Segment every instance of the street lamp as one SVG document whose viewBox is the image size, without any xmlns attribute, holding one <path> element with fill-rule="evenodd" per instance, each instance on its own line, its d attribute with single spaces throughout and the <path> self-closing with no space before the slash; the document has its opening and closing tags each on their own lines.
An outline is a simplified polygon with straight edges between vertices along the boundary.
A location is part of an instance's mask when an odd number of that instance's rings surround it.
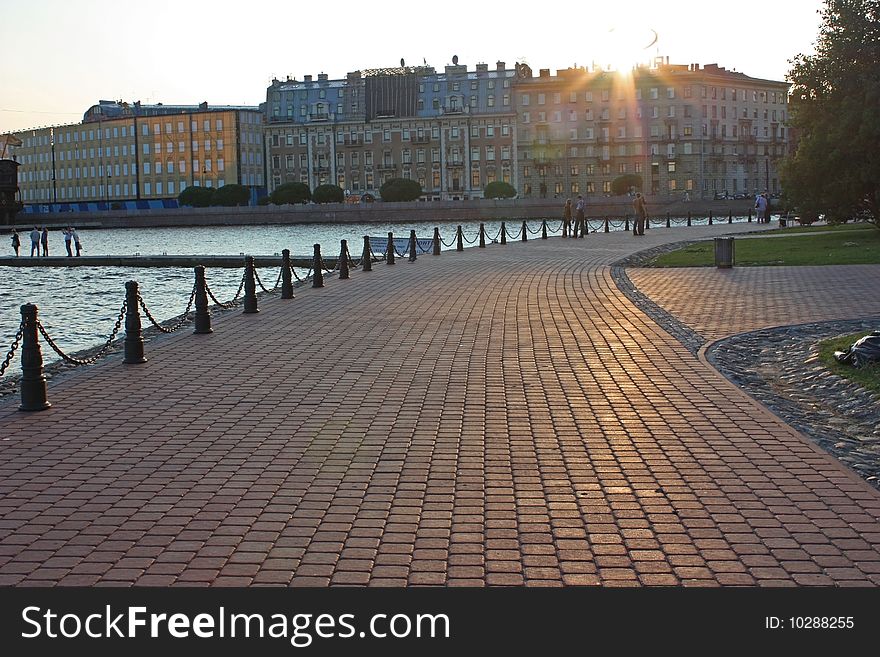
<svg viewBox="0 0 880 657">
<path fill-rule="evenodd" d="M 105 194 L 107 207 L 108 211 L 110 208 L 110 191 L 112 176 L 108 171 L 107 178 Z"/>
</svg>

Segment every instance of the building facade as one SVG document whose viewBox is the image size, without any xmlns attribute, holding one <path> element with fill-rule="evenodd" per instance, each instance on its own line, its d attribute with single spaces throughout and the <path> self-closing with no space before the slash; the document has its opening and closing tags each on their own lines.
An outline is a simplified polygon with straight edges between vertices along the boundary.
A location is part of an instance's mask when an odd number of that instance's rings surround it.
<svg viewBox="0 0 880 657">
<path fill-rule="evenodd" d="M 252 187 L 254 197 L 265 188 L 262 135 L 262 112 L 256 107 L 169 106 L 144 106 L 139 103 L 131 105 L 103 101 L 86 112 L 82 123 L 36 129 L 15 133 L 22 143 L 13 153 L 19 164 L 19 183 L 22 199 L 26 206 L 46 205 L 64 209 L 74 204 L 96 204 L 96 209 L 108 207 L 160 207 L 164 203 L 173 205 L 178 194 L 188 186 L 220 187 L 232 183 Z"/>
<path fill-rule="evenodd" d="M 500 61 L 492 71 L 485 63 L 470 71 L 455 58 L 441 73 L 428 66 L 356 71 L 339 80 L 329 80 L 327 75 L 305 76 L 303 80 L 274 81 L 267 91 L 265 128 L 269 191 L 286 182 L 303 182 L 312 189 L 321 184 L 334 184 L 356 197 L 367 193 L 377 196 L 382 183 L 397 176 L 418 181 L 424 192 L 423 198 L 438 200 L 480 198 L 487 183 L 500 180 L 516 184 L 515 119 L 512 83 L 516 72 Z"/>
<path fill-rule="evenodd" d="M 671 65 L 658 59 L 653 66 L 637 68 L 627 74 L 579 69 L 560 70 L 555 77 L 545 68 L 535 77 L 527 66 L 518 66 L 514 86 L 519 194 L 526 197 L 610 196 L 614 179 L 627 174 L 639 176 L 643 190 L 653 195 L 701 198 L 780 192 L 777 167 L 787 148 L 788 83 L 757 79 L 713 65 Z"/>
</svg>

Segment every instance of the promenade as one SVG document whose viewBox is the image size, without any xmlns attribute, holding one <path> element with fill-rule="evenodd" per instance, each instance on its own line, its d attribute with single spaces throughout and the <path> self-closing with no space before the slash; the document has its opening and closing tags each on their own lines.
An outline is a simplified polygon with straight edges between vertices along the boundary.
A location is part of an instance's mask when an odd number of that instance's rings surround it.
<svg viewBox="0 0 880 657">
<path fill-rule="evenodd" d="M 645 237 L 614 233 L 493 245 L 354 271 L 350 280 L 327 278 L 325 289 L 296 288 L 296 299 L 263 298 L 256 316 L 234 311 L 214 315 L 212 335 L 192 335 L 190 330 L 148 341 L 145 365 L 123 366 L 120 354 L 49 382 L 50 409 L 36 414 L 17 411 L 18 399 L 0 400 L 0 585 L 228 586 L 597 585 L 691 586 L 880 585 L 880 493 L 745 394 L 663 329 L 617 288 L 610 264 L 638 250 L 665 243 L 759 229 L 755 223 L 649 230 Z M 828 319 L 880 316 L 880 266 L 672 270 L 626 270 L 637 289 L 708 340 L 762 327 Z"/>
</svg>

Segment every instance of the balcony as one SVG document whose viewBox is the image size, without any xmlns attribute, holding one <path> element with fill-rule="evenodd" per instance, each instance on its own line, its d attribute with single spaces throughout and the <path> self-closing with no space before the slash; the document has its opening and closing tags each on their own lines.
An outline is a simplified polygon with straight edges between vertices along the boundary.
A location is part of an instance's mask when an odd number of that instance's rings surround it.
<svg viewBox="0 0 880 657">
<path fill-rule="evenodd" d="M 311 122 L 324 122 L 332 120 L 332 115 L 328 113 L 324 112 L 319 113 L 313 112 L 308 114 L 309 120 Z"/>
<path fill-rule="evenodd" d="M 446 168 L 453 169 L 459 169 L 464 167 L 464 161 L 447 161 L 445 164 Z"/>
<path fill-rule="evenodd" d="M 396 171 L 396 164 L 392 161 L 383 161 L 378 164 L 376 168 L 380 171 Z"/>
<path fill-rule="evenodd" d="M 431 135 L 426 134 L 419 136 L 413 134 L 411 141 L 415 144 L 426 144 L 431 142 Z"/>
<path fill-rule="evenodd" d="M 363 146 L 364 142 L 362 137 L 353 138 L 349 136 L 345 136 L 343 141 L 340 145 L 347 147 L 358 147 Z"/>
</svg>

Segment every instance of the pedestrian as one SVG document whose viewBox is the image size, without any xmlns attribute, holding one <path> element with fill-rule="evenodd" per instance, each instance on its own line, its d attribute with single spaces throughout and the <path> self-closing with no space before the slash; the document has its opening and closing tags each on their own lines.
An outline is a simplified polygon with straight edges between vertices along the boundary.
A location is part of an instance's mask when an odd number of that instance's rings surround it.
<svg viewBox="0 0 880 657">
<path fill-rule="evenodd" d="M 31 252 L 31 258 L 35 255 L 40 256 L 40 246 L 41 234 L 39 228 L 35 225 L 30 234 L 31 244 L 32 245 Z"/>
<path fill-rule="evenodd" d="M 686 202 L 690 202 L 690 196 L 689 191 L 686 190 L 684 196 L 684 201 Z"/>
<path fill-rule="evenodd" d="M 70 233 L 74 242 L 76 251 L 76 255 L 78 258 L 81 254 L 82 247 L 79 235 L 74 227 L 70 227 Z"/>
<path fill-rule="evenodd" d="M 43 256 L 49 256 L 48 239 L 48 228 L 44 226 L 42 231 L 41 238 Z"/>
<path fill-rule="evenodd" d="M 756 198 L 755 206 L 757 217 L 759 223 L 766 223 L 767 221 L 766 208 L 767 210 L 767 199 L 762 195 L 758 195 Z"/>
<path fill-rule="evenodd" d="M 572 211 L 572 203 L 570 197 L 565 203 L 563 212 L 563 216 L 562 237 L 567 239 L 571 227 Z"/>
<path fill-rule="evenodd" d="M 576 221 L 572 237 L 584 237 L 585 225 L 585 202 L 582 196 L 578 194 L 576 206 Z"/>
<path fill-rule="evenodd" d="M 67 256 L 70 257 L 72 256 L 71 242 L 72 238 L 71 229 L 72 228 L 69 227 L 62 229 L 63 234 L 67 253 Z"/>
<path fill-rule="evenodd" d="M 20 256 L 19 255 L 20 243 L 20 237 L 15 228 L 12 228 L 11 243 L 16 257 Z"/>
<path fill-rule="evenodd" d="M 765 223 L 770 223 L 771 217 L 771 205 L 768 192 L 766 190 L 762 195 L 765 201 Z"/>
<path fill-rule="evenodd" d="M 633 203 L 635 214 L 633 233 L 636 236 L 644 236 L 645 223 L 648 215 L 645 201 L 641 192 L 638 192 Z"/>
</svg>

